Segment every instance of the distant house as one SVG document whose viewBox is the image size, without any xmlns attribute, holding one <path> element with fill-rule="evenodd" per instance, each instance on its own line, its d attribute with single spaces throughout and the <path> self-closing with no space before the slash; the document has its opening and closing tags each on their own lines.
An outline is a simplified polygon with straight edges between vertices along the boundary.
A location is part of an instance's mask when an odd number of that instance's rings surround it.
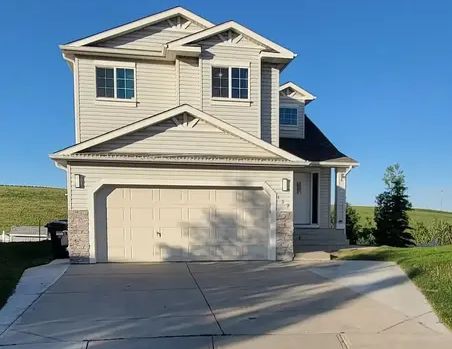
<svg viewBox="0 0 452 349">
<path fill-rule="evenodd" d="M 345 236 L 346 176 L 358 163 L 338 150 L 305 113 L 305 109 L 316 97 L 294 83 L 280 83 L 280 73 L 295 58 L 296 54 L 234 21 L 216 25 L 180 6 L 59 46 L 74 75 L 75 117 L 75 144 L 50 155 L 57 166 L 67 171 L 69 252 L 73 262 L 131 262 L 213 260 L 291 260 L 295 254 L 318 248 L 343 246 L 349 244 Z M 335 113 L 328 122 L 341 124 L 341 115 Z M 331 192 L 335 193 L 335 212 L 331 215 Z"/>
</svg>

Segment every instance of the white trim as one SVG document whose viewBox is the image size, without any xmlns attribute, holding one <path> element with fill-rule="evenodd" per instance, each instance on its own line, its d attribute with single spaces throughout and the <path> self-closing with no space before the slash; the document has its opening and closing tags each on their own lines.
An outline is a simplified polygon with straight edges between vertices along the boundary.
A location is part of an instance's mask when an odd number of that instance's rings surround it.
<svg viewBox="0 0 452 349">
<path fill-rule="evenodd" d="M 168 43 L 167 45 L 170 50 L 180 46 L 186 45 L 191 43 L 197 41 L 216 35 L 219 33 L 232 29 L 243 35 L 248 37 L 260 43 L 277 52 L 276 57 L 282 55 L 288 59 L 292 59 L 296 57 L 296 54 L 289 50 L 267 39 L 243 26 L 233 21 L 229 21 L 209 28 L 200 32 L 192 34 Z"/>
<path fill-rule="evenodd" d="M 100 60 L 94 60 L 93 63 L 96 66 L 104 67 L 119 68 L 131 68 L 135 69 L 136 67 L 136 62 L 124 61 L 101 60 Z"/>
<path fill-rule="evenodd" d="M 103 186 L 110 185 L 126 185 L 149 186 L 167 186 L 190 187 L 196 186 L 207 187 L 226 187 L 262 188 L 270 197 L 270 209 L 269 220 L 270 230 L 268 244 L 268 260 L 276 260 L 276 224 L 277 202 L 277 195 L 273 188 L 266 182 L 261 182 L 257 181 L 248 183 L 244 186 L 240 180 L 230 180 L 216 181 L 176 179 L 168 180 L 158 180 L 152 179 L 132 180 L 112 178 L 100 180 L 97 184 L 88 194 L 89 205 L 89 263 L 96 263 L 96 242 L 95 219 L 95 195 Z"/>
<path fill-rule="evenodd" d="M 78 47 L 91 44 L 98 41 L 108 39 L 131 32 L 175 16 L 180 16 L 197 23 L 206 28 L 214 26 L 214 24 L 207 20 L 179 6 L 156 14 L 151 15 L 141 19 L 125 24 L 79 40 L 73 41 L 66 45 L 69 45 Z"/>
<path fill-rule="evenodd" d="M 288 88 L 290 88 L 297 92 L 297 93 L 301 95 L 301 99 L 307 104 L 312 101 L 316 99 L 317 97 L 313 95 L 304 89 L 297 85 L 292 82 L 288 82 L 280 86 L 279 91 L 281 92 Z"/>
<path fill-rule="evenodd" d="M 167 60 L 167 59 L 162 51 L 143 50 L 133 49 L 125 49 L 97 47 L 74 47 L 66 45 L 61 45 L 59 46 L 63 53 L 80 54 L 94 56 L 107 56 L 124 58 L 124 57 L 138 59 Z"/>
<path fill-rule="evenodd" d="M 213 61 L 210 65 L 210 94 L 211 100 L 216 101 L 225 101 L 246 102 L 251 103 L 250 89 L 251 71 L 251 63 L 249 62 L 240 64 L 232 63 L 226 63 L 219 61 Z M 247 98 L 236 98 L 232 97 L 232 69 L 248 69 L 247 88 Z M 228 69 L 228 97 L 216 97 L 212 96 L 213 92 L 213 87 L 212 83 L 213 77 L 212 72 L 214 68 L 219 68 Z"/>
<path fill-rule="evenodd" d="M 135 104 L 136 107 L 137 99 L 137 74 L 136 63 L 134 62 L 107 61 L 104 60 L 95 60 L 93 65 L 95 86 L 94 90 L 96 102 L 103 102 L 107 103 L 112 102 L 116 103 L 119 102 L 127 104 Z M 117 69 L 129 69 L 133 70 L 134 76 L 134 97 L 130 99 L 117 97 Z M 97 97 L 97 68 L 102 68 L 113 69 L 113 83 L 114 97 Z"/>
<path fill-rule="evenodd" d="M 245 140 L 287 160 L 298 162 L 302 164 L 308 165 L 308 162 L 290 153 L 272 145 L 253 135 L 227 123 L 189 105 L 185 104 L 128 125 L 106 133 L 62 150 L 51 155 L 55 157 L 59 155 L 69 155 L 86 149 L 96 145 L 152 125 L 177 115 L 184 113 L 188 113 L 213 125 L 220 129 Z"/>
</svg>

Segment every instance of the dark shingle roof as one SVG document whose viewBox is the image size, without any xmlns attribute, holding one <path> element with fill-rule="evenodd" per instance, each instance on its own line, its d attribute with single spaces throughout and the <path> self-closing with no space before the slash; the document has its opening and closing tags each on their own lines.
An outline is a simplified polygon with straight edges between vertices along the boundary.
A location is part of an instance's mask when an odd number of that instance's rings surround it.
<svg viewBox="0 0 452 349">
<path fill-rule="evenodd" d="M 305 139 L 287 138 L 280 138 L 280 148 L 285 150 L 305 160 L 315 162 L 319 161 L 324 162 L 330 162 L 357 163 L 355 160 L 347 156 L 338 150 L 331 142 L 310 119 L 309 117 L 305 115 Z"/>
</svg>

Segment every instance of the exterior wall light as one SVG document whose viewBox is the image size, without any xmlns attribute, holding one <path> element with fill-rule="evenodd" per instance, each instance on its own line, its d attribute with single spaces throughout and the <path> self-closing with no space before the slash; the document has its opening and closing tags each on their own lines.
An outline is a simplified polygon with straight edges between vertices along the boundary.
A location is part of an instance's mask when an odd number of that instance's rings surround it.
<svg viewBox="0 0 452 349">
<path fill-rule="evenodd" d="M 282 191 L 290 191 L 290 180 L 286 178 L 283 178 L 282 181 Z"/>
<path fill-rule="evenodd" d="M 79 174 L 75 174 L 74 176 L 75 182 L 75 188 L 84 188 L 85 186 L 84 176 Z"/>
</svg>

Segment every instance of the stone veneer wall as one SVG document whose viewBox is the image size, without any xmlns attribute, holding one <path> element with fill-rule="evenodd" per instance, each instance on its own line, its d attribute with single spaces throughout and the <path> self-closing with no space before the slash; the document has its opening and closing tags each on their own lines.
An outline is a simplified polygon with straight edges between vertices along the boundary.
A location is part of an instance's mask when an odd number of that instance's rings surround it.
<svg viewBox="0 0 452 349">
<path fill-rule="evenodd" d="M 89 215 L 88 210 L 68 210 L 68 246 L 69 256 L 72 263 L 89 263 Z"/>
<path fill-rule="evenodd" d="M 277 213 L 276 232 L 276 256 L 277 260 L 289 261 L 293 259 L 294 255 L 294 240 L 293 213 L 290 211 L 280 211 Z"/>
</svg>

